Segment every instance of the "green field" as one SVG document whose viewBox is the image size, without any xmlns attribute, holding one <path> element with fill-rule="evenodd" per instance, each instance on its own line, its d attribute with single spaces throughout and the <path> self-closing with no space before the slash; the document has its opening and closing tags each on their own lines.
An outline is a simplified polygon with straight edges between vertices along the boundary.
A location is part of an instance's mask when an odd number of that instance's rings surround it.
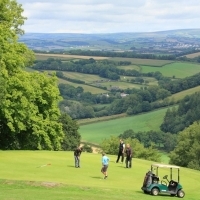
<svg viewBox="0 0 200 200">
<path fill-rule="evenodd" d="M 129 65 L 125 66 L 119 66 L 116 68 L 127 70 L 135 70 L 140 71 L 140 67 L 137 65 Z"/>
<path fill-rule="evenodd" d="M 109 82 L 104 82 L 98 83 L 102 86 L 107 87 L 108 91 L 109 90 L 113 87 L 119 88 L 120 89 L 135 88 L 140 89 L 142 85 L 138 84 L 133 84 L 128 82 L 116 81 L 107 81 Z"/>
<path fill-rule="evenodd" d="M 50 54 L 36 53 L 35 55 L 37 60 L 45 60 L 49 58 L 52 58 L 66 60 L 82 59 L 88 59 L 92 58 L 96 60 L 101 60 L 108 59 L 108 57 L 93 56 L 89 56 L 75 55 L 58 54 Z"/>
<path fill-rule="evenodd" d="M 87 74 L 72 72 L 63 72 L 63 73 L 66 77 L 79 80 L 84 81 L 89 84 L 90 83 L 96 82 L 99 81 L 104 81 L 108 80 L 108 79 L 100 77 L 101 76 L 91 74 Z"/>
<path fill-rule="evenodd" d="M 192 88 L 178 93 L 171 95 L 173 96 L 168 97 L 168 98 L 170 101 L 173 100 L 176 102 L 179 100 L 183 99 L 185 96 L 194 94 L 196 92 L 200 92 L 200 86 L 199 86 Z"/>
<path fill-rule="evenodd" d="M 111 199 L 120 200 L 124 199 L 129 200 L 136 200 L 140 199 L 145 200 L 153 199 L 160 200 L 166 199 L 164 200 L 178 199 L 177 197 L 165 196 L 153 196 L 145 194 L 141 191 L 141 188 L 145 174 L 150 168 L 151 161 L 147 161 L 139 159 L 133 158 L 133 167 L 130 169 L 125 169 L 123 164 L 115 164 L 116 156 L 107 155 L 110 157 L 110 164 L 108 170 L 108 179 L 103 181 L 103 176 L 100 171 L 101 165 L 101 155 L 99 154 L 82 153 L 81 158 L 81 168 L 74 168 L 74 163 L 73 152 L 45 151 L 0 151 L 0 169 L 1 173 L 0 186 L 0 199 L 3 200 L 71 200 L 113 200 Z M 181 168 L 181 175 L 180 180 L 186 195 L 183 199 L 187 200 L 196 200 L 200 199 L 200 172 L 195 170 Z M 163 175 L 169 174 L 169 171 L 165 169 L 161 169 L 159 175 L 162 180 Z"/>
<path fill-rule="evenodd" d="M 187 58 L 194 58 L 200 56 L 200 52 L 195 53 L 186 55 Z"/>
<path fill-rule="evenodd" d="M 104 138 L 107 138 L 111 136 L 111 135 L 116 136 L 120 135 L 121 134 L 126 130 L 131 129 L 135 131 L 136 132 L 140 131 L 159 130 L 159 126 L 160 126 L 163 120 L 163 118 L 166 112 L 167 108 L 162 109 L 158 110 L 155 111 L 142 114 L 129 117 L 125 117 L 113 120 L 106 121 L 89 124 L 85 125 L 81 125 L 79 131 L 82 137 L 82 140 L 97 144 L 101 142 Z"/>
<path fill-rule="evenodd" d="M 118 57 L 114 57 L 112 58 L 108 58 L 109 60 L 118 61 L 129 61 L 133 64 L 136 65 L 140 65 L 138 66 L 142 65 L 153 66 L 160 67 L 174 62 L 175 61 L 165 60 L 161 60 L 151 59 L 147 59 L 131 58 L 126 58 Z"/>
<path fill-rule="evenodd" d="M 175 63 L 169 64 L 162 67 L 156 67 L 146 66 L 142 66 L 142 71 L 143 73 L 154 72 L 158 71 L 162 73 L 164 75 L 162 76 L 171 77 L 175 76 L 175 78 L 183 78 L 194 75 L 195 74 L 200 72 L 200 65 L 198 64 L 187 63 L 181 62 L 177 62 Z"/>
<path fill-rule="evenodd" d="M 83 88 L 84 90 L 84 92 L 91 92 L 93 94 L 107 93 L 107 90 L 99 89 L 101 88 L 93 87 L 88 85 L 73 83 L 69 81 L 61 79 L 58 79 L 59 84 L 60 83 L 72 85 L 72 86 L 77 87 L 79 86 Z"/>
<path fill-rule="evenodd" d="M 91 56 L 74 55 L 58 54 L 48 54 L 36 53 L 35 55 L 37 60 L 45 60 L 49 58 L 55 58 L 65 60 L 83 59 L 88 59 L 92 58 L 96 60 L 103 60 L 107 59 L 115 61 L 130 61 L 133 65 L 131 66 L 138 65 L 157 66 L 162 66 L 171 63 L 175 62 L 174 61 L 166 60 L 146 59 L 132 58 L 112 57 L 113 58 L 109 57 Z"/>
</svg>

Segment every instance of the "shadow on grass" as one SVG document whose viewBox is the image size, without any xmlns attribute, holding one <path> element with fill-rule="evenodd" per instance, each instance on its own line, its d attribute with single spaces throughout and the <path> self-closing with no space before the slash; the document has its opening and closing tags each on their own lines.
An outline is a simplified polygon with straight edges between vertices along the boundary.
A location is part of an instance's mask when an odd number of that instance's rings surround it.
<svg viewBox="0 0 200 200">
<path fill-rule="evenodd" d="M 102 177 L 98 176 L 93 176 L 90 178 L 98 179 L 102 179 Z"/>
<path fill-rule="evenodd" d="M 122 165 L 123 166 L 116 166 L 122 168 L 126 168 L 126 167 Z"/>
<path fill-rule="evenodd" d="M 75 168 L 75 166 L 73 165 L 67 165 L 67 167 L 71 167 Z"/>
<path fill-rule="evenodd" d="M 134 192 L 138 193 L 151 196 L 154 197 L 156 197 L 150 194 L 151 193 L 147 194 L 145 194 L 142 190 L 140 191 L 136 191 Z M 167 197 L 174 197 L 169 194 L 158 194 L 158 196 Z"/>
</svg>

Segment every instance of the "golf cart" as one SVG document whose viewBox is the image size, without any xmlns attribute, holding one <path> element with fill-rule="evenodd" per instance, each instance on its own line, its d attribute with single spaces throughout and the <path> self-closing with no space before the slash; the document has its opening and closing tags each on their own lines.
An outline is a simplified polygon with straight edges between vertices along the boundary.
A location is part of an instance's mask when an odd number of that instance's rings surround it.
<svg viewBox="0 0 200 200">
<path fill-rule="evenodd" d="M 155 196 L 161 193 L 162 194 L 168 194 L 172 196 L 176 196 L 182 198 L 186 195 L 182 189 L 182 186 L 179 182 L 180 178 L 180 167 L 171 165 L 161 164 L 152 164 L 151 166 L 151 170 L 146 173 L 143 184 L 142 188 L 141 188 L 145 194 L 151 194 Z M 168 175 L 165 175 L 161 181 L 159 177 L 158 176 L 158 169 L 161 168 L 166 168 L 170 169 L 170 180 L 168 180 Z M 177 181 L 174 181 L 172 178 L 172 173 L 174 169 L 178 170 L 178 174 Z M 154 174 L 154 169 L 157 172 L 155 173 Z"/>
</svg>

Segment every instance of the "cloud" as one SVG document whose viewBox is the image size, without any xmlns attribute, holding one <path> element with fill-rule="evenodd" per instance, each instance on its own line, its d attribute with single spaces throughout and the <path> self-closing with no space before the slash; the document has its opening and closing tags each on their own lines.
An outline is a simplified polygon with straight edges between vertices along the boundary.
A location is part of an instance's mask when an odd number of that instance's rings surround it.
<svg viewBox="0 0 200 200">
<path fill-rule="evenodd" d="M 57 0 L 18 0 L 18 3 L 22 4 L 24 11 L 23 15 L 29 19 L 25 23 L 24 28 L 26 32 L 67 32 L 74 33 L 79 32 L 86 33 L 100 33 L 123 32 L 135 32 L 154 31 L 185 28 L 200 28 L 199 22 L 200 14 L 200 3 L 195 0 L 140 0 L 132 1 L 128 0 Z"/>
</svg>

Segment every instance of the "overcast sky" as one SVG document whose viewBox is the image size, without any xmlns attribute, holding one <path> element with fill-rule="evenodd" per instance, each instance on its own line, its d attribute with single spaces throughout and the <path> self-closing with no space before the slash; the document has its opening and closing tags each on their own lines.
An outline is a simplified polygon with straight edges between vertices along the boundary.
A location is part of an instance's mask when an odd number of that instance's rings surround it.
<svg viewBox="0 0 200 200">
<path fill-rule="evenodd" d="M 167 30 L 195 28 L 200 28 L 200 0 L 17 0 L 17 2 L 21 4 L 24 9 L 23 15 L 28 18 L 23 27 L 26 33 L 102 33 L 131 32 L 146 32 Z"/>
</svg>

